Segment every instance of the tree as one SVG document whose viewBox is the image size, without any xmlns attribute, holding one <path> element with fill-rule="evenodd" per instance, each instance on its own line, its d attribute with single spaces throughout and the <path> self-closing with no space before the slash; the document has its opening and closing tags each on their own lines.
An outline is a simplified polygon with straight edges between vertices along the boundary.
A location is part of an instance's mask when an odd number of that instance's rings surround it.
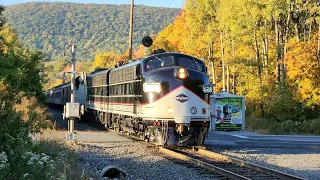
<svg viewBox="0 0 320 180">
<path fill-rule="evenodd" d="M 112 52 L 104 52 L 104 53 L 96 55 L 95 59 L 92 66 L 91 67 L 92 70 L 98 68 L 113 68 L 116 62 L 116 54 L 115 54 Z"/>
</svg>

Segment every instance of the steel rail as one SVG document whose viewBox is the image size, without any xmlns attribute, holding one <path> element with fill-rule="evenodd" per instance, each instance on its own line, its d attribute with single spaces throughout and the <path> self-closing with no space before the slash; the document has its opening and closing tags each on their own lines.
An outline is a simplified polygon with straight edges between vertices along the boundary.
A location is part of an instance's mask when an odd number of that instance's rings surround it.
<svg viewBox="0 0 320 180">
<path fill-rule="evenodd" d="M 250 180 L 249 178 L 242 176 L 227 170 L 221 168 L 207 163 L 200 160 L 195 159 L 191 157 L 178 153 L 171 150 L 163 147 L 159 147 L 159 151 L 173 157 L 196 165 L 209 170 L 212 171 L 213 171 L 221 175 L 228 177 L 232 179 L 239 180 Z"/>
<path fill-rule="evenodd" d="M 210 151 L 202 149 L 195 149 L 193 150 L 197 153 L 208 157 L 217 160 L 229 162 L 235 164 L 253 169 L 270 175 L 278 177 L 282 179 L 291 180 L 303 180 L 303 178 L 285 173 L 279 171 L 264 167 L 254 164 L 233 158 L 217 153 Z"/>
</svg>

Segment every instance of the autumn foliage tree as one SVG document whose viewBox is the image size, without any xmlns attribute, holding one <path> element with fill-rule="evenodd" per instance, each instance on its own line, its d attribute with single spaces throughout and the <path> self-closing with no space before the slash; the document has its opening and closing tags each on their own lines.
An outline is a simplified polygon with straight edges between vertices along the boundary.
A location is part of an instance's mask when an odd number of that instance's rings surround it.
<svg viewBox="0 0 320 180">
<path fill-rule="evenodd" d="M 152 47 L 153 49 L 163 48 L 169 51 L 177 51 L 207 59 L 206 63 L 209 68 L 212 79 L 216 84 L 216 92 L 220 92 L 223 88 L 246 97 L 248 114 L 253 114 L 257 117 L 265 117 L 278 122 L 283 122 L 289 120 L 307 119 L 314 118 L 320 115 L 319 83 L 320 25 L 320 3 L 315 0 L 302 1 L 270 0 L 231 0 L 227 1 L 205 0 L 187 0 L 184 8 L 175 21 L 158 34 Z M 224 78 L 226 87 L 221 86 Z M 225 74 L 221 73 L 224 67 Z"/>
</svg>

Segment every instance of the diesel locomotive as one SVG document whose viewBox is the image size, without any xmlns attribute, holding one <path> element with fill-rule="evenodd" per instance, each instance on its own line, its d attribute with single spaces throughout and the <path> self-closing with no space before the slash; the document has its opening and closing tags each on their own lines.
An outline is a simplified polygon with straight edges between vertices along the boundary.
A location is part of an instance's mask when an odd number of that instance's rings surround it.
<svg viewBox="0 0 320 180">
<path fill-rule="evenodd" d="M 85 107 L 86 112 L 85 117 L 102 123 L 107 128 L 111 128 L 118 131 L 125 131 L 139 137 L 144 140 L 152 142 L 158 145 L 202 145 L 207 134 L 210 123 L 210 107 L 209 102 L 213 87 L 210 83 L 207 75 L 205 63 L 200 59 L 184 54 L 172 52 L 160 52 L 162 53 L 153 54 L 146 57 L 118 67 L 97 71 L 86 76 L 86 81 L 82 82 L 86 90 L 83 94 L 86 100 Z"/>
</svg>

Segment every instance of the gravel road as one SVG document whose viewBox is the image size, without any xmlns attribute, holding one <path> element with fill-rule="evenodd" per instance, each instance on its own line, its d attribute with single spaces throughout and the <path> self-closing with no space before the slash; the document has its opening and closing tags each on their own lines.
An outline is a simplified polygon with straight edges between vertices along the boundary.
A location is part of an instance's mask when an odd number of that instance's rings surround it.
<svg viewBox="0 0 320 180">
<path fill-rule="evenodd" d="M 266 167 L 284 172 L 298 176 L 306 179 L 315 180 L 320 179 L 320 147 L 318 148 L 240 148 L 220 149 L 216 148 L 212 148 L 211 150 L 239 159 Z"/>
<path fill-rule="evenodd" d="M 99 176 L 103 168 L 109 166 L 115 166 L 124 170 L 127 174 L 127 179 L 147 179 L 145 180 L 157 179 L 161 180 L 166 179 L 178 179 L 193 180 L 197 179 L 200 180 L 212 179 L 212 177 L 208 177 L 200 172 L 192 168 L 188 168 L 163 158 L 155 155 L 148 150 L 146 146 L 138 142 L 127 142 L 123 143 L 117 143 L 81 144 L 77 146 L 80 158 L 80 163 L 94 175 L 97 177 Z"/>
</svg>

